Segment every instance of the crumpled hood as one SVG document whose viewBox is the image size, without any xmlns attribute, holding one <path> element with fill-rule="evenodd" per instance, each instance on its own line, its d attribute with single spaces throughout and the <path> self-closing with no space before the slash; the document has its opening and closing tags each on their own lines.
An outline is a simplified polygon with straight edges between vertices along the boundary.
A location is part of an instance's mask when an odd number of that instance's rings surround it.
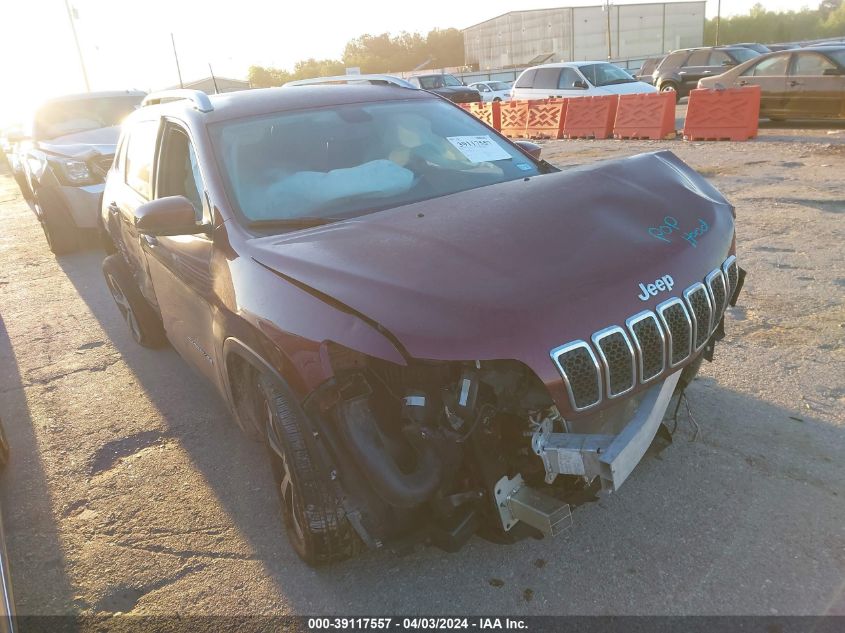
<svg viewBox="0 0 845 633">
<path fill-rule="evenodd" d="M 120 132 L 120 126 L 115 126 L 84 131 L 38 142 L 40 149 L 51 154 L 84 159 L 96 154 L 107 155 L 114 155 Z"/>
<path fill-rule="evenodd" d="M 734 245 L 733 209 L 710 184 L 670 152 L 658 152 L 480 188 L 313 229 L 251 240 L 254 260 L 361 313 L 390 331 L 412 357 L 447 360 L 519 359 L 531 367 L 547 384 L 559 378 L 548 351 L 575 338 L 588 340 L 591 334 L 676 295 L 722 263 Z M 648 284 L 667 275 L 674 279 L 674 290 L 641 301 L 639 283 Z M 667 215 L 677 220 L 678 229 L 660 239 L 655 236 Z M 681 236 L 703 225 L 708 228 L 693 244 Z"/>
</svg>

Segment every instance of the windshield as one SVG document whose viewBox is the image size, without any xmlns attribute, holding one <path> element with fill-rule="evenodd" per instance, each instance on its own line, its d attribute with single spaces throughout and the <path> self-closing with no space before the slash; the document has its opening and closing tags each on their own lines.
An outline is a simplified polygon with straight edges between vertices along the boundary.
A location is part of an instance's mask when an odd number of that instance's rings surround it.
<svg viewBox="0 0 845 633">
<path fill-rule="evenodd" d="M 747 61 L 756 57 L 761 54 L 757 51 L 746 48 L 737 48 L 730 51 L 732 56 L 740 63 Z"/>
<path fill-rule="evenodd" d="M 537 166 L 520 151 L 494 134 L 476 119 L 442 100 L 414 100 L 345 105 L 227 121 L 208 126 L 230 197 L 248 222 L 281 222 L 342 219 L 496 183 L 539 174 Z"/>
<path fill-rule="evenodd" d="M 491 82 L 487 84 L 492 90 L 497 91 L 505 91 L 510 89 L 510 84 L 503 82 Z"/>
<path fill-rule="evenodd" d="M 40 108 L 36 113 L 33 125 L 33 138 L 41 140 L 51 139 L 68 134 L 119 125 L 124 118 L 139 106 L 144 95 L 132 95 L 134 96 L 103 97 L 52 102 Z"/>
<path fill-rule="evenodd" d="M 591 84 L 597 87 L 624 83 L 635 82 L 636 80 L 623 70 L 615 65 L 607 63 L 598 63 L 579 66 L 579 70 L 581 71 Z"/>
</svg>

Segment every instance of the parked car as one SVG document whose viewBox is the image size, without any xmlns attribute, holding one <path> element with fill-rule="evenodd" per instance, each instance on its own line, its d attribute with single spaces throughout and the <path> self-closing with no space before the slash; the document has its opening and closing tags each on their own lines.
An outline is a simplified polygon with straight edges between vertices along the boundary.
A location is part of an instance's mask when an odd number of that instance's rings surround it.
<svg viewBox="0 0 845 633">
<path fill-rule="evenodd" d="M 288 87 L 310 85 L 335 85 L 358 84 L 383 85 L 390 85 L 407 88 L 417 88 L 413 84 L 404 79 L 390 75 L 382 74 L 363 74 L 361 75 L 345 75 L 311 78 L 307 79 L 295 80 L 285 83 L 282 87 Z"/>
<path fill-rule="evenodd" d="M 756 52 L 762 55 L 771 52 L 771 49 L 766 45 L 758 43 L 736 43 L 731 46 L 747 48 Z"/>
<path fill-rule="evenodd" d="M 652 84 L 653 82 L 653 72 L 663 59 L 663 56 L 653 57 L 647 58 L 635 76 L 636 79 L 645 83 Z"/>
<path fill-rule="evenodd" d="M 811 47 L 767 54 L 740 65 L 718 76 L 700 80 L 699 87 L 706 88 L 757 85 L 761 87 L 760 115 L 773 120 L 798 119 L 845 119 L 845 45 L 837 47 L 831 46 Z"/>
<path fill-rule="evenodd" d="M 747 48 L 730 46 L 732 47 L 708 47 L 673 51 L 663 59 L 653 73 L 653 84 L 662 92 L 675 92 L 677 101 L 688 96 L 690 91 L 695 88 L 700 79 L 721 74 L 727 69 L 759 56 L 757 52 Z"/>
<path fill-rule="evenodd" d="M 635 79 L 623 69 L 606 62 L 593 62 L 588 61 L 546 64 L 529 68 L 522 72 L 515 82 L 511 98 L 521 100 L 566 97 L 595 96 L 617 94 L 650 93 L 657 92 L 653 86 Z"/>
<path fill-rule="evenodd" d="M 468 85 L 469 87 L 478 90 L 481 96 L 481 100 L 485 102 L 509 101 L 511 93 L 511 84 L 506 82 L 496 81 L 489 81 L 487 82 L 476 82 Z"/>
<path fill-rule="evenodd" d="M 108 175 L 101 214 L 115 251 L 102 262 L 105 280 L 136 342 L 155 347 L 166 340 L 220 391 L 242 429 L 267 443 L 289 541 L 308 563 L 332 562 L 397 539 L 419 538 L 454 551 L 476 532 L 499 541 L 558 533 L 570 521 L 568 501 L 600 488 L 617 491 L 640 460 L 658 431 L 671 396 L 682 391 L 723 334 L 723 312 L 743 284 L 735 257 L 734 209 L 706 180 L 668 151 L 646 154 L 561 172 L 500 135 L 466 112 L 425 91 L 353 85 L 246 91 L 210 97 L 192 90 L 151 94 L 124 124 L 116 160 Z"/>
<path fill-rule="evenodd" d="M 119 123 L 140 104 L 145 93 L 136 91 L 112 91 L 108 92 L 93 92 L 50 99 L 36 109 L 24 136 L 17 138 L 19 163 L 23 170 L 22 191 L 40 222 L 51 250 L 58 255 L 71 252 L 79 247 L 80 230 L 97 230 L 104 177 L 111 165 L 119 132 Z"/>
<path fill-rule="evenodd" d="M 481 101 L 481 96 L 478 90 L 464 85 L 459 79 L 448 73 L 430 73 L 416 75 L 408 78 L 408 81 L 416 87 L 432 92 L 456 103 L 465 103 Z"/>
</svg>

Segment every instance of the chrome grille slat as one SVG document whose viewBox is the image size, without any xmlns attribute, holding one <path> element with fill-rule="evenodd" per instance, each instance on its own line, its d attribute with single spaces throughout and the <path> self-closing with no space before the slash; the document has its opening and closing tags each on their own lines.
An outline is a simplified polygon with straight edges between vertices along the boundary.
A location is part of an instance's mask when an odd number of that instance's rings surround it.
<svg viewBox="0 0 845 633">
<path fill-rule="evenodd" d="M 670 368 L 676 366 L 688 358 L 691 354 L 691 346 L 693 338 L 693 332 L 692 321 L 688 310 L 681 298 L 673 298 L 660 304 L 657 308 L 657 312 L 663 324 L 668 340 L 668 356 Z"/>
<path fill-rule="evenodd" d="M 725 276 L 727 292 L 727 298 L 726 303 L 730 303 L 737 288 L 738 278 L 738 270 L 737 261 L 735 256 L 729 256 L 722 266 L 722 270 Z"/>
<path fill-rule="evenodd" d="M 597 406 L 605 395 L 609 399 L 619 397 L 633 390 L 635 386 L 657 379 L 667 370 L 680 365 L 702 349 L 720 322 L 726 309 L 737 290 L 739 268 L 735 256 L 729 256 L 720 267 L 710 272 L 702 282 L 696 282 L 683 291 L 682 297 L 672 297 L 658 305 L 654 311 L 645 310 L 627 319 L 624 328 L 614 325 L 596 332 L 589 337 L 592 344 L 580 339 L 551 350 L 551 356 L 564 381 L 572 409 L 577 412 Z"/>
<path fill-rule="evenodd" d="M 665 356 L 666 338 L 655 314 L 650 311 L 644 311 L 628 319 L 626 324 L 637 352 L 639 375 L 640 384 L 644 384 L 660 375 L 665 368 Z"/>
<path fill-rule="evenodd" d="M 725 277 L 721 270 L 718 269 L 711 272 L 707 277 L 705 281 L 713 307 L 712 330 L 717 326 L 727 305 L 727 292 L 725 284 Z"/>
<path fill-rule="evenodd" d="M 591 340 L 598 351 L 604 370 L 605 379 L 608 398 L 616 398 L 632 390 L 636 382 L 636 368 L 633 348 L 624 330 L 616 325 L 594 333 Z"/>
<path fill-rule="evenodd" d="M 589 344 L 582 340 L 577 340 L 555 349 L 550 353 L 563 377 L 573 409 L 578 412 L 591 407 L 599 403 L 602 398 L 602 390 L 599 365 L 594 353 Z"/>
<path fill-rule="evenodd" d="M 699 351 L 705 344 L 710 336 L 713 311 L 709 295 L 706 288 L 703 283 L 698 282 L 692 285 L 684 291 L 683 295 L 692 316 L 694 349 L 695 352 Z"/>
</svg>

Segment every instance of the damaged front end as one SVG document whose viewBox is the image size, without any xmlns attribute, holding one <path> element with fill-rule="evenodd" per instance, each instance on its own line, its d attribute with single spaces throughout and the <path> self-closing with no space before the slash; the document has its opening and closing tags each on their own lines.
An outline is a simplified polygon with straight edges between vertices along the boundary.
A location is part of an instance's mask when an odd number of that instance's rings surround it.
<svg viewBox="0 0 845 633">
<path fill-rule="evenodd" d="M 475 533 L 503 543 L 525 536 L 555 535 L 570 525 L 570 508 L 603 492 L 618 490 L 658 435 L 671 398 L 680 394 L 693 379 L 703 358 L 712 359 L 713 347 L 723 335 L 723 312 L 739 293 L 744 273 L 730 256 L 721 275 L 710 275 L 704 284 L 707 311 L 693 291 L 665 301 L 655 313 L 637 314 L 622 327 L 602 330 L 587 343 L 568 344 L 551 352 L 571 400 L 570 410 L 597 408 L 566 420 L 546 386 L 526 364 L 512 360 L 450 362 L 413 360 L 404 366 L 368 356 L 331 342 L 323 345 L 322 356 L 334 377 L 306 398 L 305 409 L 328 446 L 347 517 L 363 541 L 372 547 L 406 539 L 427 540 L 451 552 L 459 548 Z M 684 316 L 679 321 L 667 306 Z"/>
</svg>

